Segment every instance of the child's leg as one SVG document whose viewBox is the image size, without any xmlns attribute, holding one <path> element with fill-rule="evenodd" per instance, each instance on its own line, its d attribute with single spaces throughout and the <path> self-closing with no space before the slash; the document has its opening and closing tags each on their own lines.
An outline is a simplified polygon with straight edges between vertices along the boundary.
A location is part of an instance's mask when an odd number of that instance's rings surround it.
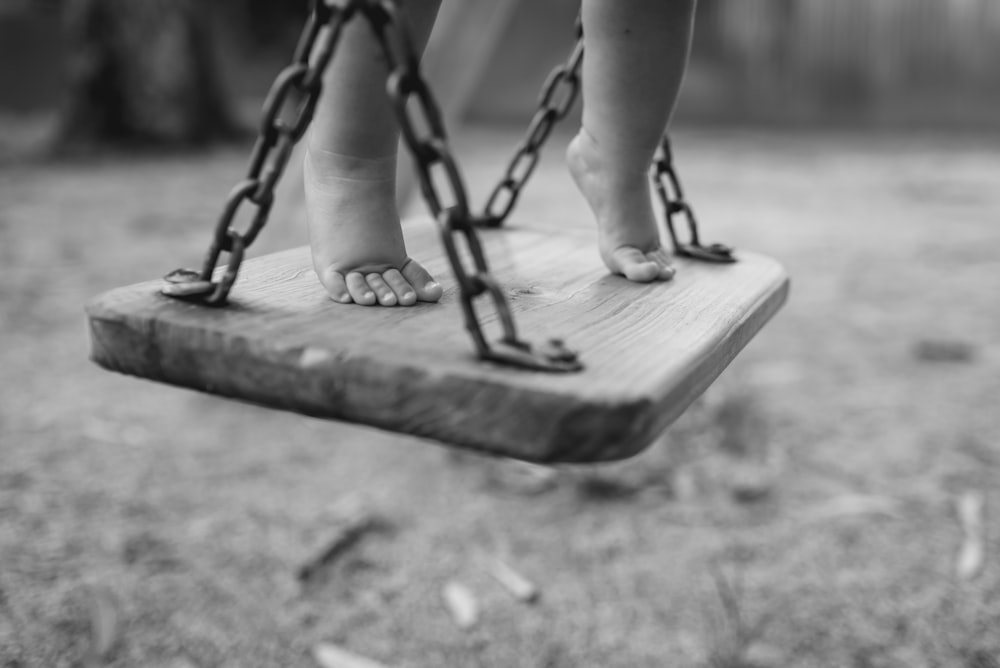
<svg viewBox="0 0 1000 668">
<path fill-rule="evenodd" d="M 438 301 L 443 290 L 421 266 L 407 256 L 395 201 L 395 184 L 398 126 L 385 89 L 387 73 L 384 57 L 365 19 L 357 17 L 348 23 L 324 79 L 324 88 L 308 138 L 305 171 L 306 206 L 314 268 L 327 291 L 336 302 L 370 305 L 413 305 L 417 300 Z M 423 51 L 441 0 L 409 0 L 405 6 L 415 47 Z"/>
<path fill-rule="evenodd" d="M 672 112 L 686 64 L 692 30 L 695 0 L 582 0 L 582 15 L 586 48 L 583 66 L 583 126 L 567 152 L 570 170 L 598 221 L 600 255 L 610 270 L 640 283 L 673 277 L 666 250 L 662 248 L 651 202 L 648 168 Z"/>
</svg>

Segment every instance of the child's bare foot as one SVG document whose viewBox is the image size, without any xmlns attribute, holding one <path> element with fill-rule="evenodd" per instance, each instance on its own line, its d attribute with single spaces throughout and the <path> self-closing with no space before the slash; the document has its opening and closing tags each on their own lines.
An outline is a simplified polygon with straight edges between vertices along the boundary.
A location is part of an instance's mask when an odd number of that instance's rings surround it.
<svg viewBox="0 0 1000 668">
<path fill-rule="evenodd" d="M 365 305 L 410 306 L 419 301 L 436 302 L 442 297 L 442 288 L 421 265 L 408 257 L 395 202 L 395 159 L 391 157 L 376 160 L 355 158 L 325 151 L 309 150 L 305 162 L 305 191 L 308 225 L 314 268 L 321 282 L 334 301 Z"/>
<path fill-rule="evenodd" d="M 567 151 L 567 160 L 570 172 L 594 214 L 599 228 L 599 248 L 601 257 L 608 269 L 632 281 L 643 282 L 671 279 L 676 271 L 670 265 L 669 255 L 661 245 L 655 215 L 652 208 L 650 188 L 646 166 L 630 174 L 615 173 L 593 136 L 582 129 L 571 142 Z"/>
</svg>

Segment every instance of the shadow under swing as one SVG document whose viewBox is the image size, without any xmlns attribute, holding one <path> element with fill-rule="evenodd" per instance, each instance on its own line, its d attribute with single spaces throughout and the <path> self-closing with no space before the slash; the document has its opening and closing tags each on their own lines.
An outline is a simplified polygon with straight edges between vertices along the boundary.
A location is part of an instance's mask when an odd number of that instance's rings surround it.
<svg viewBox="0 0 1000 668">
<path fill-rule="evenodd" d="M 638 284 L 608 274 L 596 259 L 592 233 L 550 226 L 502 226 L 532 172 L 553 125 L 570 111 L 577 95 L 584 42 L 579 34 L 571 57 L 550 75 L 531 125 L 481 216 L 471 216 L 461 176 L 447 146 L 441 112 L 424 81 L 395 0 L 356 0 L 336 6 L 317 1 L 291 65 L 280 75 L 265 104 L 264 122 L 248 175 L 231 193 L 201 272 L 175 271 L 167 279 L 118 288 L 98 297 L 87 306 L 94 362 L 110 370 L 313 416 L 359 423 L 483 452 L 537 462 L 594 462 L 626 458 L 644 449 L 706 389 L 787 299 L 789 280 L 779 263 L 762 255 L 700 243 L 695 215 L 683 197 L 666 138 L 656 158 L 652 175 L 663 207 L 665 227 L 675 252 L 676 277 L 668 283 Z M 323 70 L 333 54 L 343 24 L 358 16 L 368 19 L 390 62 L 389 87 L 431 216 L 404 224 L 407 249 L 435 276 L 454 275 L 440 302 L 403 309 L 332 304 L 313 273 L 307 247 L 242 261 L 243 253 L 266 222 L 275 185 L 311 118 Z M 240 234 L 230 224 L 243 202 L 258 207 L 249 231 Z M 465 4 L 463 21 L 500 5 L 485 0 Z M 686 222 L 688 241 L 682 243 L 675 229 L 675 217 Z M 451 204 L 444 207 L 438 182 L 443 171 Z M 564 335 L 568 341 L 533 339 L 538 333 Z M 420 136 L 413 114 L 415 105 L 427 132 Z M 230 254 L 227 266 L 217 266 L 222 252 Z M 466 334 L 456 325 L 464 318 Z"/>
</svg>

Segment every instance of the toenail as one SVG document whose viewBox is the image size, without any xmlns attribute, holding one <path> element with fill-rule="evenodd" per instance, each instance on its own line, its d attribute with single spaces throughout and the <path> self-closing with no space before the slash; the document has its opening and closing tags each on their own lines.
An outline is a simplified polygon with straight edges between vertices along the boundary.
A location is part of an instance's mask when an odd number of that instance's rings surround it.
<svg viewBox="0 0 1000 668">
<path fill-rule="evenodd" d="M 425 284 L 425 290 L 431 291 L 436 289 L 440 287 L 439 283 L 438 283 L 434 281 L 431 281 Z"/>
<path fill-rule="evenodd" d="M 415 294 L 412 292 L 406 292 L 402 295 L 402 299 L 407 299 L 405 300 L 411 299 L 415 297 Z"/>
<path fill-rule="evenodd" d="M 367 300 L 368 299 L 374 298 L 374 296 L 375 296 L 373 292 L 366 292 L 363 294 L 363 298 Z"/>
</svg>

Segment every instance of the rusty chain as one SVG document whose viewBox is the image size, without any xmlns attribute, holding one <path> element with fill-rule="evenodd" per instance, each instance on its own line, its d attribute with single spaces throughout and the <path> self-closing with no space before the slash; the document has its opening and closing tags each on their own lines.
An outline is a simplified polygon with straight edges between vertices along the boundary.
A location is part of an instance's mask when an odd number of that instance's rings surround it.
<svg viewBox="0 0 1000 668">
<path fill-rule="evenodd" d="M 665 135 L 662 139 L 651 168 L 651 177 L 664 210 L 664 221 L 676 254 L 694 259 L 718 263 L 731 263 L 736 261 L 732 248 L 723 244 L 715 243 L 705 246 L 700 243 L 697 221 L 692 207 L 685 199 L 680 181 L 673 164 L 672 148 L 669 138 Z M 687 224 L 689 239 L 687 243 L 681 242 L 674 225 L 675 216 L 682 216 Z"/>
<path fill-rule="evenodd" d="M 578 15 L 575 24 L 576 41 L 567 60 L 553 69 L 542 88 L 536 110 L 524 136 L 516 147 L 504 173 L 488 198 L 482 212 L 473 222 L 478 225 L 493 228 L 502 226 L 514 208 L 522 191 L 538 164 L 543 146 L 557 123 L 565 118 L 573 108 L 581 89 L 580 73 L 584 52 L 582 18 Z M 722 244 L 700 245 L 697 223 L 692 207 L 685 200 L 679 178 L 673 165 L 673 158 L 669 137 L 664 134 L 651 168 L 651 176 L 664 209 L 665 225 L 676 253 L 689 258 L 721 263 L 736 262 L 732 249 Z M 687 222 L 690 238 L 690 243 L 680 242 L 673 219 L 682 214 Z"/>
<path fill-rule="evenodd" d="M 557 339 L 535 346 L 519 338 L 506 295 L 491 274 L 470 213 L 466 191 L 460 171 L 448 145 L 442 114 L 420 71 L 418 58 L 396 0 L 316 0 L 290 64 L 278 75 L 264 103 L 260 131 L 251 155 L 247 176 L 234 187 L 226 201 L 201 272 L 179 268 L 166 276 L 163 294 L 212 306 L 224 306 L 247 250 L 267 222 L 276 187 L 294 147 L 307 131 L 321 93 L 323 72 L 331 60 L 346 22 L 359 13 L 367 19 L 390 65 L 387 87 L 405 142 L 414 159 L 424 198 L 437 224 L 458 285 L 466 327 L 472 337 L 480 357 L 504 364 L 545 371 L 576 371 L 582 368 L 577 356 Z M 503 332 L 498 341 L 488 341 L 475 308 L 475 299 L 485 294 L 491 298 Z M 257 207 L 246 232 L 241 233 L 232 225 L 237 212 L 245 201 Z M 219 280 L 212 281 L 222 253 L 229 252 L 229 261 Z M 443 172 L 448 192 L 440 190 L 433 174 Z M 468 268 L 459 250 L 461 239 L 472 262 Z M 538 131 L 547 135 L 550 128 Z"/>
<path fill-rule="evenodd" d="M 517 145 L 502 177 L 488 198 L 482 212 L 474 221 L 478 225 L 494 228 L 502 226 L 516 204 L 522 190 L 536 168 L 541 156 L 541 150 L 556 124 L 569 114 L 578 98 L 581 86 L 580 71 L 584 53 L 582 21 L 578 14 L 575 24 L 576 41 L 568 59 L 550 72 L 541 90 L 537 107 L 522 140 Z"/>
<path fill-rule="evenodd" d="M 387 87 L 405 142 L 414 159 L 423 196 L 438 226 L 443 244 L 458 285 L 465 324 L 482 358 L 506 364 L 548 371 L 573 371 L 582 368 L 575 354 L 557 340 L 535 346 L 519 338 L 506 295 L 491 273 L 476 229 L 477 225 L 500 227 L 507 218 L 538 163 L 541 150 L 556 124 L 570 112 L 579 94 L 583 44 L 580 18 L 576 24 L 577 41 L 568 60 L 553 70 L 542 89 L 539 104 L 526 133 L 479 218 L 472 215 L 460 169 L 449 147 L 441 112 L 421 72 L 418 58 L 396 0 L 333 0 L 317 0 L 296 46 L 292 62 L 278 75 L 265 100 L 258 137 L 253 148 L 246 177 L 234 186 L 224 205 L 201 271 L 177 269 L 166 276 L 163 294 L 212 306 L 223 306 L 236 279 L 246 251 L 265 226 L 274 200 L 274 192 L 296 143 L 302 139 L 312 119 L 322 88 L 322 76 L 334 54 L 345 24 L 358 13 L 367 19 L 390 65 Z M 665 211 L 666 226 L 678 255 L 714 262 L 735 262 L 731 249 L 721 244 L 701 245 L 693 209 L 686 201 L 673 164 L 669 139 L 664 137 L 650 173 Z M 487 341 L 474 301 L 483 294 L 491 298 L 503 333 L 496 342 Z M 244 202 L 256 208 L 244 233 L 237 230 L 233 221 Z M 680 243 L 674 225 L 674 216 L 684 215 L 691 241 Z M 217 281 L 213 279 L 223 253 L 229 253 L 229 260 Z M 440 189 L 434 174 L 443 174 L 447 191 Z M 472 260 L 468 267 L 460 246 Z"/>
<path fill-rule="evenodd" d="M 283 173 L 295 145 L 304 135 L 312 119 L 322 88 L 322 76 L 333 55 L 345 24 L 356 11 L 358 2 L 351 0 L 339 6 L 328 0 L 317 0 L 297 44 L 292 62 L 279 73 L 264 102 L 259 133 L 252 151 L 246 176 L 231 190 L 215 228 L 209 249 L 200 271 L 179 269 L 167 274 L 162 292 L 166 295 L 212 306 L 224 306 L 237 276 L 246 251 L 266 224 L 274 199 L 274 191 Z M 245 233 L 238 231 L 233 223 L 243 203 L 256 207 Z M 213 276 L 223 253 L 229 253 L 228 263 L 220 278 L 213 282 Z"/>
<path fill-rule="evenodd" d="M 467 194 L 458 166 L 449 148 L 441 112 L 419 69 L 419 61 L 395 0 L 370 0 L 363 9 L 385 54 L 390 70 L 387 87 L 396 112 L 403 139 L 414 159 L 422 194 L 439 228 L 443 244 L 457 282 L 466 327 L 473 339 L 480 357 L 505 364 L 546 371 L 575 371 L 583 368 L 576 355 L 556 339 L 536 347 L 519 338 L 506 295 L 491 273 L 470 213 Z M 483 295 L 490 296 L 503 331 L 500 339 L 493 342 L 487 340 L 475 307 L 475 299 Z M 434 169 L 437 165 L 442 168 L 451 204 L 446 206 L 434 177 Z M 464 241 L 464 246 L 472 261 L 472 267 L 467 267 L 460 251 L 460 241 Z M 425 128 L 422 135 L 417 128 Z"/>
</svg>

